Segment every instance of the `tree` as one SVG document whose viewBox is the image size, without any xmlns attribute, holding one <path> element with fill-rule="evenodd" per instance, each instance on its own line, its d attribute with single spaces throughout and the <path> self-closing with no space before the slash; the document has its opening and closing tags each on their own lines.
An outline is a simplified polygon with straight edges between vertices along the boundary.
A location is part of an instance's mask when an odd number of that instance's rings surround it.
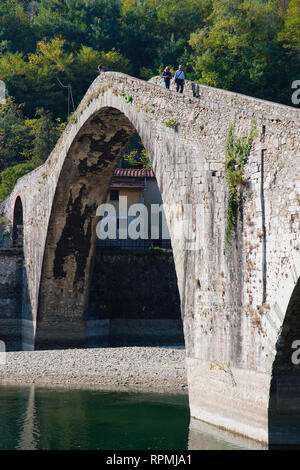
<svg viewBox="0 0 300 470">
<path fill-rule="evenodd" d="M 83 44 L 90 47 L 102 50 L 108 50 L 118 46 L 120 39 L 121 4 L 119 0 L 42 0 L 35 20 L 40 36 L 49 39 L 59 36 L 65 39 L 67 44 L 73 49 Z"/>
<path fill-rule="evenodd" d="M 34 164 L 31 162 L 27 162 L 10 167 L 6 169 L 1 173 L 0 196 L 0 201 L 4 200 L 12 191 L 18 179 L 31 171 L 35 168 Z"/>
<path fill-rule="evenodd" d="M 296 52 L 299 56 L 300 52 L 300 0 L 291 0 L 285 13 L 284 14 L 284 25 L 283 29 L 278 36 L 279 40 L 283 42 L 283 46 L 291 53 Z"/>
<path fill-rule="evenodd" d="M 26 119 L 23 114 L 21 106 L 16 104 L 10 96 L 1 106 L 0 111 L 0 170 L 2 171 L 8 167 L 15 166 L 16 164 L 31 163 L 36 167 L 42 164 L 48 157 L 65 127 L 65 123 L 62 123 L 60 119 L 53 120 L 51 113 L 47 112 L 42 109 L 38 110 L 34 119 Z"/>
<path fill-rule="evenodd" d="M 35 119 L 26 121 L 26 126 L 30 128 L 30 134 L 32 138 L 31 160 L 35 167 L 39 166 L 45 162 L 49 156 L 65 127 L 65 123 L 62 123 L 58 117 L 54 122 L 50 112 L 39 109 L 36 113 L 37 118 Z"/>
<path fill-rule="evenodd" d="M 70 77 L 73 54 L 65 51 L 65 41 L 60 38 L 55 38 L 49 41 L 38 41 L 35 53 L 30 54 L 26 57 L 20 52 L 7 54 L 0 57 L 0 79 L 5 82 L 10 95 L 14 96 L 17 102 L 24 104 L 24 112 L 29 116 L 33 117 L 36 109 L 42 107 L 50 110 L 56 113 L 56 115 L 64 116 L 66 112 L 66 97 L 57 80 L 58 75 L 62 78 Z"/>
<path fill-rule="evenodd" d="M 189 38 L 190 32 L 204 26 L 204 22 L 211 12 L 212 4 L 212 0 L 163 0 L 158 3 L 157 14 L 159 30 L 163 31 L 165 39 L 170 38 L 172 34 L 176 42 L 178 40 L 186 40 Z"/>
<path fill-rule="evenodd" d="M 0 42 L 4 40 L 7 42 L 8 50 L 11 52 L 17 52 L 21 47 L 24 52 L 30 51 L 34 48 L 35 40 L 35 29 L 33 24 L 31 23 L 30 16 L 24 9 L 24 3 L 20 0 L 1 0 L 0 7 Z"/>
<path fill-rule="evenodd" d="M 209 85 L 240 92 L 266 99 L 290 103 L 290 80 L 295 70 L 294 65 L 277 39 L 278 34 L 282 27 L 282 19 L 279 13 L 277 0 L 252 0 L 214 0 L 212 14 L 208 17 L 205 27 L 191 34 L 190 44 L 194 51 L 194 73 L 197 80 Z"/>
<path fill-rule="evenodd" d="M 203 26 L 206 16 L 210 13 L 211 5 L 211 0 L 164 0 L 122 0 L 122 42 L 120 49 L 124 55 L 128 57 L 134 65 L 134 73 L 139 76 L 148 77 L 148 70 L 156 70 L 162 66 L 171 65 L 177 65 L 185 50 L 189 47 L 187 41 L 191 32 L 195 29 Z"/>
<path fill-rule="evenodd" d="M 124 162 L 126 167 L 133 168 L 138 168 L 136 169 L 143 168 L 152 169 L 152 165 L 148 154 L 144 148 L 140 149 L 135 149 L 131 151 L 123 157 Z"/>
<path fill-rule="evenodd" d="M 16 104 L 12 98 L 8 98 L 5 103 L 2 104 L 0 108 L 0 169 L 2 170 L 10 166 L 25 162 L 27 159 L 26 153 L 30 146 L 30 140 L 31 140 L 26 128 L 21 106 Z"/>
<path fill-rule="evenodd" d="M 126 56 L 133 65 L 133 74 L 139 76 L 141 68 L 151 68 L 157 56 L 157 50 L 164 40 L 156 31 L 156 26 L 155 26 L 157 19 L 153 20 L 153 15 L 150 8 L 145 10 L 144 11 L 144 4 L 138 3 L 135 8 L 134 6 L 123 9 L 122 28 L 122 35 L 119 48 L 122 54 Z"/>
<path fill-rule="evenodd" d="M 182 38 L 175 40 L 174 36 L 172 33 L 169 40 L 165 42 L 163 47 L 159 48 L 156 61 L 155 62 L 155 69 L 163 69 L 167 65 L 175 66 L 179 65 L 179 57 L 182 56 L 186 46 L 186 41 Z M 186 72 L 186 67 L 185 70 Z"/>
</svg>

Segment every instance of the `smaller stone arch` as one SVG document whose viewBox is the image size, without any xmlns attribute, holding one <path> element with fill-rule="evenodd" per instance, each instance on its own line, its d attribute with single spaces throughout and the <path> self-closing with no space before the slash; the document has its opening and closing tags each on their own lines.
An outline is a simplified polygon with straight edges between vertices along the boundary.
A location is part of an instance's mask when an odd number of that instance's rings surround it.
<svg viewBox="0 0 300 470">
<path fill-rule="evenodd" d="M 273 363 L 270 387 L 270 393 L 268 414 L 269 442 L 270 447 L 286 444 L 299 446 L 300 440 L 300 315 L 300 278 L 298 278 L 289 301 L 285 317 L 276 342 L 276 352 L 275 359 Z"/>
<path fill-rule="evenodd" d="M 22 202 L 20 196 L 18 196 L 15 201 L 14 207 L 13 220 L 13 221 L 12 244 L 14 248 L 23 248 L 23 207 Z"/>
</svg>

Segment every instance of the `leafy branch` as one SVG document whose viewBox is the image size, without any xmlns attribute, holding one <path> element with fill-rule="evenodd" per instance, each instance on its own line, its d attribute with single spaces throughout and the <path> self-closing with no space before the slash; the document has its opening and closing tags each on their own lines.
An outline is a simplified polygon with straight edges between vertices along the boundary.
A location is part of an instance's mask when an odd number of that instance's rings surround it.
<svg viewBox="0 0 300 470">
<path fill-rule="evenodd" d="M 134 150 L 133 150 L 128 154 L 124 156 L 124 160 L 129 167 L 132 168 L 143 168 L 152 169 L 152 165 L 148 154 L 145 149 L 141 150 L 140 152 L 136 149 Z"/>
<path fill-rule="evenodd" d="M 231 123 L 228 132 L 226 144 L 225 173 L 225 178 L 228 190 L 227 215 L 226 219 L 225 240 L 225 244 L 227 245 L 231 242 L 233 234 L 236 228 L 238 211 L 240 188 L 245 183 L 243 179 L 244 167 L 247 162 L 251 149 L 254 138 L 257 133 L 255 121 L 252 121 L 249 135 L 247 136 L 235 137 L 235 122 Z"/>
<path fill-rule="evenodd" d="M 221 364 L 219 361 L 215 360 L 211 363 L 210 368 L 210 370 L 212 370 L 216 368 L 219 370 L 221 370 L 230 375 L 232 381 L 232 385 L 234 386 L 238 385 L 237 384 L 234 378 L 233 373 L 229 365 L 225 364 L 227 363 Z"/>
</svg>

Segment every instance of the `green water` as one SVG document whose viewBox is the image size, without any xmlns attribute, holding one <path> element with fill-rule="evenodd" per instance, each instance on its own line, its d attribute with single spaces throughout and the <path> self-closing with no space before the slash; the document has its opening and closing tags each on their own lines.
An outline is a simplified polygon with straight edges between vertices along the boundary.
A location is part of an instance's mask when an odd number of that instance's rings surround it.
<svg viewBox="0 0 300 470">
<path fill-rule="evenodd" d="M 37 388 L 31 387 L 0 387 L 0 449 L 65 449 L 183 449 L 187 449 L 189 420 L 188 400 L 186 396 L 81 390 L 51 389 Z"/>
<path fill-rule="evenodd" d="M 187 396 L 181 395 L 148 394 L 142 393 L 110 392 L 85 390 L 53 389 L 40 388 L 33 385 L 26 387 L 0 387 L 0 450 L 18 449 L 29 450 L 37 449 L 58 450 L 72 450 L 76 449 L 89 450 L 97 449 L 101 450 L 138 450 L 143 449 L 148 450 L 225 449 L 257 448 L 253 441 L 238 440 L 233 436 L 201 422 L 190 420 Z"/>
</svg>

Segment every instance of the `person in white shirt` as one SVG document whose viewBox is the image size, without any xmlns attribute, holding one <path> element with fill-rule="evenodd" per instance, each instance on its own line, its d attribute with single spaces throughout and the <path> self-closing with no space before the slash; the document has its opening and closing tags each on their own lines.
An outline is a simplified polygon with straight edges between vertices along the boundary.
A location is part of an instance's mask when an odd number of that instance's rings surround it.
<svg viewBox="0 0 300 470">
<path fill-rule="evenodd" d="M 175 84 L 176 82 L 176 89 L 177 93 L 180 89 L 180 93 L 183 93 L 185 78 L 182 65 L 179 65 L 179 67 L 175 74 L 174 79 Z"/>
</svg>

